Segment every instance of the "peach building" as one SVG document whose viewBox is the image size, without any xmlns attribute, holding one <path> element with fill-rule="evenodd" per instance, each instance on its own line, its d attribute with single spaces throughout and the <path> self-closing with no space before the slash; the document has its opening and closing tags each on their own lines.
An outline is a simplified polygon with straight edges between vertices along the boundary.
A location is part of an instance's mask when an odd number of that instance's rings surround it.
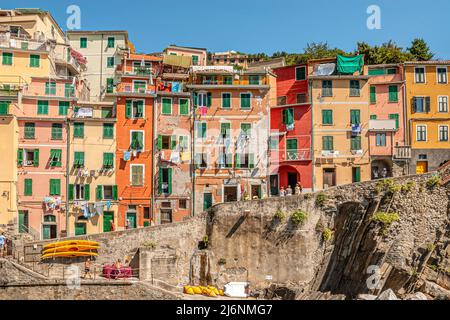
<svg viewBox="0 0 450 320">
<path fill-rule="evenodd" d="M 369 108 L 369 144 L 371 160 L 371 175 L 372 179 L 387 177 L 404 175 L 408 173 L 407 163 L 410 155 L 410 149 L 406 144 L 406 127 L 404 109 L 405 82 L 403 76 L 403 66 L 400 64 L 389 64 L 385 65 L 372 65 L 368 67 L 370 76 L 369 83 L 370 87 Z"/>
<path fill-rule="evenodd" d="M 169 55 L 187 56 L 191 57 L 192 61 L 192 65 L 197 66 L 195 65 L 203 66 L 207 65 L 207 50 L 204 48 L 187 47 L 183 46 L 170 45 L 165 49 L 165 53 Z"/>
<path fill-rule="evenodd" d="M 194 170 L 194 212 L 199 213 L 218 203 L 252 199 L 268 196 L 268 165 L 267 148 L 270 131 L 270 99 L 276 99 L 276 77 L 268 71 L 236 72 L 232 66 L 193 66 L 191 82 L 188 86 L 193 95 L 193 105 L 195 109 L 193 150 Z"/>
</svg>

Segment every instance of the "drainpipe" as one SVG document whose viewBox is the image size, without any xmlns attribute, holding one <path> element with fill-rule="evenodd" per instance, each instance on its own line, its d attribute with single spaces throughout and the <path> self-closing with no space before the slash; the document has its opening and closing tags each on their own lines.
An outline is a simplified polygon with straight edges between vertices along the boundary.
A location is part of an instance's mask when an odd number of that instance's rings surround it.
<svg viewBox="0 0 450 320">
<path fill-rule="evenodd" d="M 412 128 L 411 123 L 411 119 L 410 119 L 408 124 L 407 113 L 407 101 L 408 99 L 406 87 L 406 68 L 404 64 L 403 66 L 403 82 L 404 80 L 403 87 L 403 109 L 404 131 L 404 137 L 405 145 L 410 146 L 411 146 L 411 130 Z M 409 160 L 406 160 L 407 166 L 407 174 L 410 174 L 410 171 L 411 159 L 407 159 Z"/>
<path fill-rule="evenodd" d="M 313 106 L 312 87 L 312 82 L 310 79 L 308 84 L 309 88 L 309 94 L 311 113 L 311 141 L 310 152 L 312 159 L 312 192 L 315 192 L 315 181 L 316 177 L 315 176 L 315 165 L 314 144 L 314 110 Z"/>
<path fill-rule="evenodd" d="M 98 101 L 101 101 L 101 95 L 102 89 L 101 91 L 102 86 L 103 74 L 103 44 L 104 34 L 101 34 L 101 47 L 100 64 L 100 90 L 99 92 L 100 96 L 98 97 Z"/>
<path fill-rule="evenodd" d="M 194 160 L 195 154 L 195 109 L 193 96 L 194 94 L 194 90 L 190 89 L 191 96 L 192 116 L 191 137 L 191 157 L 192 179 L 192 191 L 191 212 L 191 217 L 195 216 L 195 203 L 196 199 L 195 195 L 196 193 L 195 189 L 196 183 L 196 177 L 195 158 Z"/>
<path fill-rule="evenodd" d="M 67 143 L 66 160 L 66 203 L 65 207 L 66 211 L 66 236 L 69 236 L 69 196 L 68 198 L 69 190 L 69 182 L 70 177 L 69 174 L 69 170 L 70 160 L 69 162 L 70 156 L 70 121 L 68 118 L 66 121 L 67 138 L 66 145 Z"/>
<path fill-rule="evenodd" d="M 156 122 L 155 117 L 157 116 L 157 112 L 155 112 L 157 107 L 157 93 L 153 100 L 152 124 L 152 149 L 151 158 L 152 163 L 151 167 L 152 187 L 152 192 L 150 202 L 151 210 L 150 208 L 151 219 L 156 225 L 155 218 L 155 213 L 154 209 L 155 201 L 155 182 L 154 178 L 155 170 L 154 165 L 155 167 L 155 156 L 154 158 L 155 153 L 154 150 L 155 150 Z M 155 80 L 155 93 L 156 91 L 157 86 L 156 82 L 156 78 Z"/>
</svg>

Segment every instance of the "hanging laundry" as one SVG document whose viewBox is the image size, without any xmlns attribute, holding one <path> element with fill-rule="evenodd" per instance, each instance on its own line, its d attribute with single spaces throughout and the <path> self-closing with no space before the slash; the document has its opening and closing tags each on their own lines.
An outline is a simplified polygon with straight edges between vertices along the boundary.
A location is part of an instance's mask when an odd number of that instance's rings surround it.
<svg viewBox="0 0 450 320">
<path fill-rule="evenodd" d="M 131 152 L 129 151 L 125 151 L 124 154 L 124 158 L 123 156 L 124 161 L 129 161 L 131 158 Z"/>
<path fill-rule="evenodd" d="M 181 152 L 181 161 L 186 162 L 184 161 L 189 161 L 191 159 L 190 154 L 190 152 Z"/>
<path fill-rule="evenodd" d="M 201 106 L 200 109 L 201 116 L 205 116 L 207 114 L 208 108 L 204 106 Z"/>
<path fill-rule="evenodd" d="M 173 151 L 171 154 L 170 158 L 170 162 L 178 164 L 179 162 L 180 164 L 180 152 L 177 151 Z"/>
<path fill-rule="evenodd" d="M 108 211 L 111 207 L 111 201 L 109 200 L 107 201 L 106 202 L 106 207 Z"/>
<path fill-rule="evenodd" d="M 95 205 L 94 203 L 89 203 L 88 206 L 89 216 L 92 217 L 94 216 L 96 212 Z"/>
<path fill-rule="evenodd" d="M 172 82 L 172 85 L 171 92 L 180 92 L 180 83 L 178 82 Z"/>
<path fill-rule="evenodd" d="M 294 124 L 293 123 L 291 124 L 287 124 L 286 127 L 287 130 L 290 131 L 294 130 Z"/>
<path fill-rule="evenodd" d="M 85 218 L 89 218 L 90 215 L 88 206 L 86 203 L 82 205 L 83 215 Z"/>
<path fill-rule="evenodd" d="M 96 202 L 95 205 L 95 210 L 98 215 L 103 215 L 104 207 L 104 203 L 100 202 Z"/>
</svg>

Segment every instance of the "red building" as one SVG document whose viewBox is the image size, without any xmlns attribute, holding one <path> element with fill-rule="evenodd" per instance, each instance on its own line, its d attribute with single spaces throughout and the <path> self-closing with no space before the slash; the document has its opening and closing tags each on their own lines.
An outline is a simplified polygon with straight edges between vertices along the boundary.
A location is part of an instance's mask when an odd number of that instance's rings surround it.
<svg viewBox="0 0 450 320">
<path fill-rule="evenodd" d="M 153 220 L 153 142 L 154 100 L 156 96 L 156 91 L 154 75 L 154 69 L 161 64 L 161 58 L 147 55 L 129 54 L 124 57 L 121 65 L 116 70 L 117 79 L 114 79 L 113 88 L 108 88 L 108 93 L 117 98 L 116 111 L 117 115 L 116 178 L 118 189 L 119 206 L 117 226 L 119 230 L 123 228 L 132 228 L 149 226 Z"/>
<path fill-rule="evenodd" d="M 300 182 L 304 191 L 308 191 L 312 189 L 312 162 L 311 153 L 312 121 L 311 106 L 308 92 L 307 65 L 294 65 L 274 69 L 274 72 L 277 76 L 277 101 L 272 103 L 271 110 L 270 166 L 270 187 L 271 195 L 278 195 L 279 188 L 283 187 L 285 188 L 289 185 L 294 189 L 295 185 Z"/>
</svg>

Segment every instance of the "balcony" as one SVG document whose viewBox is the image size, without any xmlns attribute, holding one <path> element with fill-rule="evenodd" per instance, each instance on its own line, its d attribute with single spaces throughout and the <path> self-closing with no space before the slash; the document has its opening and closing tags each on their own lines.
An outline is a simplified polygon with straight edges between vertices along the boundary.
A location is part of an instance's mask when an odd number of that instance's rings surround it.
<svg viewBox="0 0 450 320">
<path fill-rule="evenodd" d="M 264 76 L 257 77 L 253 78 L 245 77 L 237 75 L 231 76 L 224 77 L 199 77 L 193 80 L 189 86 L 187 87 L 195 89 L 210 88 L 227 88 L 238 87 L 252 89 L 266 89 L 270 88 L 268 79 Z"/>
<path fill-rule="evenodd" d="M 396 125 L 396 121 L 394 119 L 390 119 L 388 120 L 369 120 L 369 131 L 379 132 L 396 131 L 397 131 Z"/>
<path fill-rule="evenodd" d="M 75 107 L 73 112 L 71 115 L 71 119 L 75 121 L 80 120 L 110 122 L 116 122 L 116 117 L 112 107 L 102 107 L 94 106 L 96 107 L 86 106 L 81 106 L 79 107 Z"/>
<path fill-rule="evenodd" d="M 286 157 L 285 161 L 306 161 L 311 159 L 311 153 L 309 149 L 302 149 L 300 150 L 287 150 L 286 153 Z"/>
<path fill-rule="evenodd" d="M 395 159 L 402 160 L 406 160 L 411 159 L 411 146 L 394 146 L 394 154 L 393 158 Z"/>
<path fill-rule="evenodd" d="M 5 34 L 0 37 L 0 47 L 2 48 L 20 50 L 28 51 L 45 52 L 49 52 L 50 48 L 46 41 L 39 41 L 23 39 L 15 38 L 8 38 Z"/>
<path fill-rule="evenodd" d="M 19 76 L 15 76 L 1 75 L 0 78 L 0 96 L 2 97 L 6 97 L 17 98 L 19 92 L 26 83 L 24 79 L 23 78 Z"/>
<path fill-rule="evenodd" d="M 50 83 L 37 83 L 29 85 L 24 86 L 22 92 L 24 97 L 29 98 L 44 98 L 49 99 L 68 100 L 72 100 L 77 98 L 76 92 L 71 83 L 60 83 L 52 82 Z"/>
<path fill-rule="evenodd" d="M 148 85 L 145 87 L 137 87 L 132 85 L 134 84 L 126 83 L 121 83 L 114 87 L 107 87 L 106 95 L 132 96 L 135 97 L 144 97 L 148 96 L 155 97 L 156 95 L 155 86 L 153 85 Z"/>
</svg>

